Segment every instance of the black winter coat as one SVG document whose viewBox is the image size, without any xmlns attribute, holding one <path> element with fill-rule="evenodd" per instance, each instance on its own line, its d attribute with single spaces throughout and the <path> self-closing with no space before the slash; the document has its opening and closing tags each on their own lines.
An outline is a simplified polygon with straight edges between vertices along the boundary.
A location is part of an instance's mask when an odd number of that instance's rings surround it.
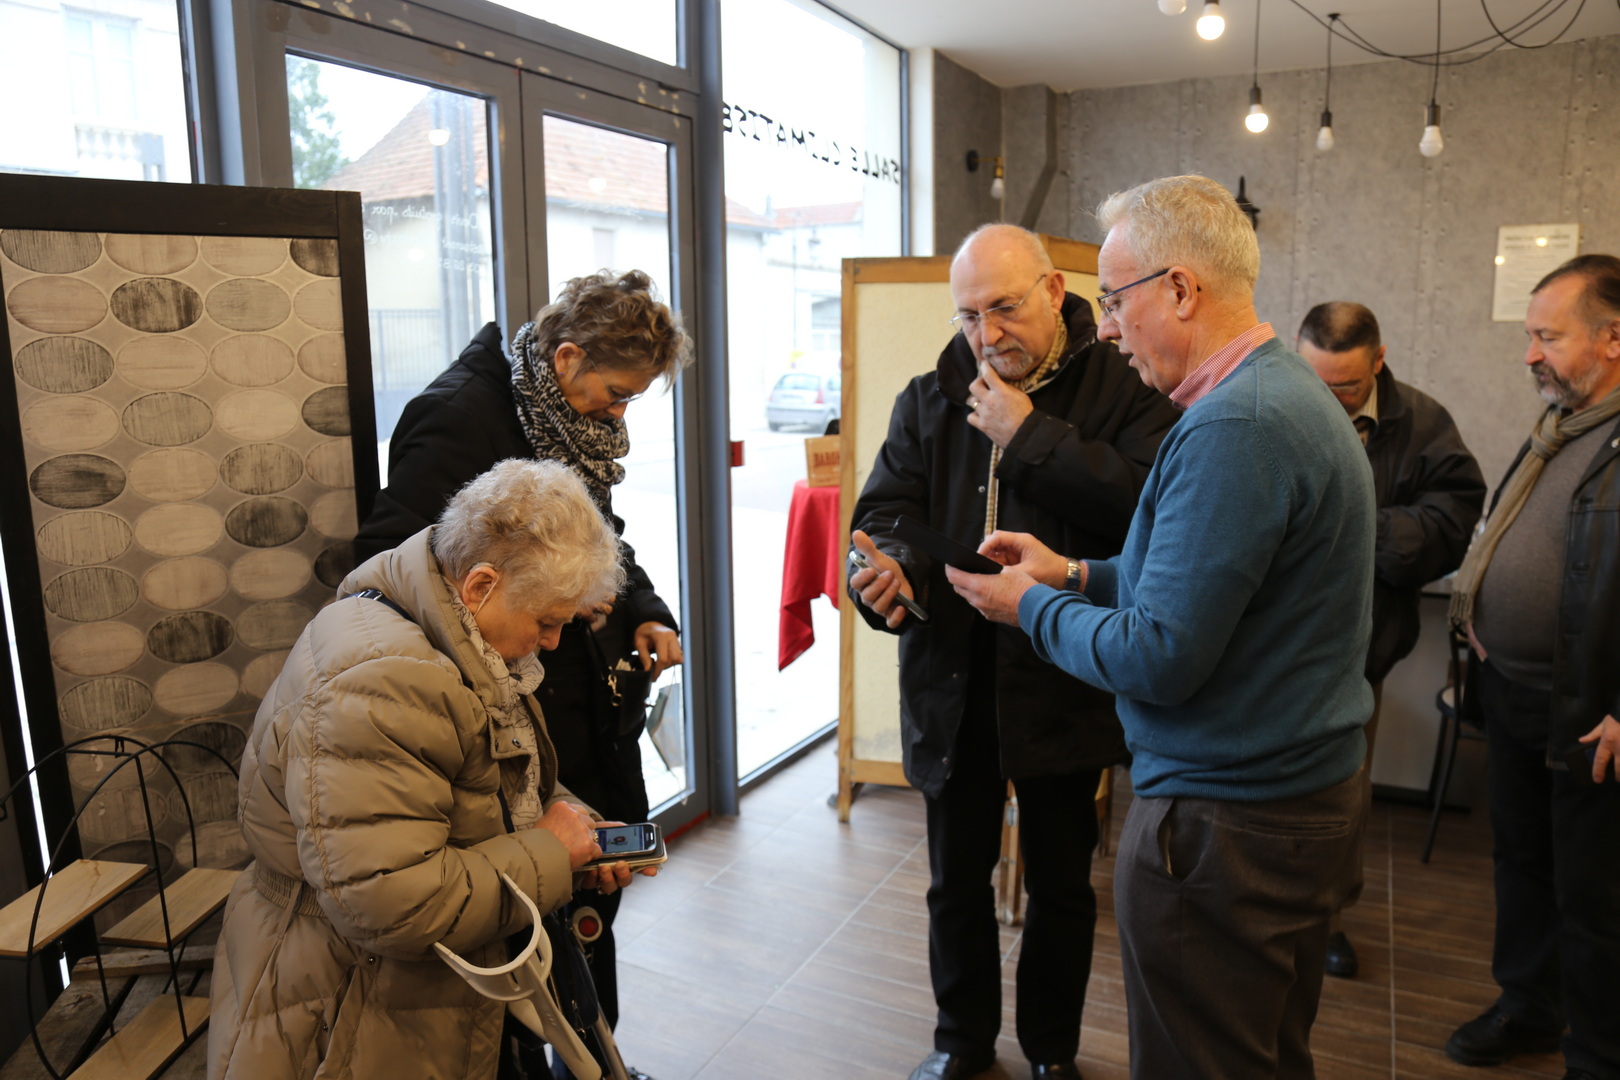
<svg viewBox="0 0 1620 1080">
<path fill-rule="evenodd" d="M 1365 668 L 1367 681 L 1377 684 L 1415 647 L 1420 631 L 1420 598 L 1422 586 L 1458 568 L 1483 508 L 1488 488 L 1476 460 L 1468 450 L 1447 410 L 1427 394 L 1396 380 L 1387 364 L 1377 377 L 1377 422 L 1366 447 L 1375 480 L 1377 519 L 1372 636 Z"/>
<path fill-rule="evenodd" d="M 964 709 L 974 626 L 982 617 L 951 589 L 940 564 L 889 537 L 896 516 L 906 514 L 975 549 L 983 536 L 992 441 L 966 422 L 968 387 L 978 372 L 969 344 L 958 334 L 942 352 L 935 372 L 916 377 L 896 399 L 889 432 L 852 514 L 852 527 L 869 533 L 879 548 L 899 561 L 930 620 L 905 619 L 899 648 L 902 736 L 905 774 L 914 787 L 937 796 L 951 771 L 953 752 Z M 999 462 L 998 527 L 1032 534 L 1057 551 L 1073 557 L 1106 558 L 1120 551 L 1158 446 L 1178 415 L 1167 399 L 1145 385 L 1112 345 L 1099 342 L 1089 303 L 1068 294 L 1061 309 L 1069 330 L 1068 356 L 1056 377 L 1032 394 L 1034 410 L 1009 443 Z M 1014 627 L 995 626 L 997 722 L 1003 775 L 1013 778 L 1066 774 L 1125 761 L 1128 756 L 1111 696 L 1038 659 L 1027 635 Z M 882 620 L 852 596 L 856 609 L 875 629 L 886 629 Z"/>
<path fill-rule="evenodd" d="M 489 322 L 475 336 L 456 361 L 405 407 L 390 442 L 388 479 L 355 541 L 359 561 L 391 548 L 436 521 L 452 495 L 466 483 L 506 458 L 534 458 L 534 451 L 518 420 L 500 326 Z M 547 675 L 538 692 L 558 754 L 563 783 L 601 813 L 629 821 L 646 820 L 647 810 L 636 731 L 620 731 L 607 706 L 597 658 L 616 659 L 628 651 L 628 635 L 643 622 L 654 621 L 678 629 L 672 614 L 626 544 L 623 557 L 628 582 L 606 627 L 596 633 L 596 645 L 586 640 L 591 631 L 578 620 L 565 627 L 558 649 L 543 656 Z M 608 510 L 615 532 L 622 535 L 624 522 Z"/>
<path fill-rule="evenodd" d="M 1562 769 L 1564 754 L 1581 746 L 1577 740 L 1610 715 L 1620 719 L 1620 423 L 1608 432 L 1574 490 L 1568 514 L 1553 660 L 1551 707 L 1546 761 Z M 1503 477 L 1510 476 L 1529 449 L 1528 439 Z M 1501 485 L 1492 496 L 1492 512 L 1501 496 Z M 1471 666 L 1478 658 L 1470 652 Z"/>
</svg>

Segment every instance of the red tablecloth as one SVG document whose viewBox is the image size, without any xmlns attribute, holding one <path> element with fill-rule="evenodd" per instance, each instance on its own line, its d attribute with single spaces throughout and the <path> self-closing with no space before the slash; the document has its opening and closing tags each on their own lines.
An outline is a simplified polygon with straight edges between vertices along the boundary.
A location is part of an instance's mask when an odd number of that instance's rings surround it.
<svg viewBox="0 0 1620 1080">
<path fill-rule="evenodd" d="M 792 497 L 786 535 L 779 630 L 779 670 L 786 667 L 815 642 L 810 603 L 819 595 L 826 595 L 837 607 L 845 584 L 843 569 L 847 542 L 839 526 L 839 487 L 810 487 L 804 479 L 796 481 Z"/>
</svg>

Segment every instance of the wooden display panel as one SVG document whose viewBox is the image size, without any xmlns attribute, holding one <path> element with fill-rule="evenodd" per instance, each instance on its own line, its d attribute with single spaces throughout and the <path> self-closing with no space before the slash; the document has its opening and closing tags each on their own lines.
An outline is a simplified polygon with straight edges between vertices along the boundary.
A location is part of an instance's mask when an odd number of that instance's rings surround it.
<svg viewBox="0 0 1620 1080">
<path fill-rule="evenodd" d="M 77 860 L 0 910 L 0 956 L 25 957 L 54 941 L 70 928 L 112 900 L 147 872 L 146 865 L 86 860 Z M 34 926 L 34 912 L 41 888 L 45 891 L 44 903 L 40 908 L 38 922 Z M 30 925 L 34 927 L 30 949 Z"/>
<path fill-rule="evenodd" d="M 170 943 L 184 940 L 199 925 L 224 905 L 241 871 L 193 868 L 165 887 L 163 900 L 166 904 L 171 937 L 164 934 L 163 907 L 156 895 L 99 937 L 102 943 L 164 950 Z"/>
<path fill-rule="evenodd" d="M 844 259 L 842 309 L 841 522 L 847 536 L 854 506 L 887 433 L 894 398 L 913 377 L 931 370 L 954 332 L 948 320 L 954 311 L 949 289 L 950 256 Z M 901 762 L 897 637 L 868 628 L 849 604 L 841 604 L 838 814 L 847 821 L 855 788 L 866 782 L 905 785 Z M 1057 269 L 1064 273 L 1066 291 L 1087 298 L 1097 316 L 1094 298 L 1098 291 L 1095 245 L 1043 234 L 1042 240 Z"/>
<path fill-rule="evenodd" d="M 72 1075 L 75 1080 L 146 1080 L 159 1074 L 205 1026 L 210 1012 L 210 1000 L 199 997 L 181 997 L 178 1005 L 175 997 L 165 994 L 154 999 L 129 1023 L 111 1037 Z M 181 1020 L 182 1007 L 184 1011 L 184 1024 Z"/>
</svg>

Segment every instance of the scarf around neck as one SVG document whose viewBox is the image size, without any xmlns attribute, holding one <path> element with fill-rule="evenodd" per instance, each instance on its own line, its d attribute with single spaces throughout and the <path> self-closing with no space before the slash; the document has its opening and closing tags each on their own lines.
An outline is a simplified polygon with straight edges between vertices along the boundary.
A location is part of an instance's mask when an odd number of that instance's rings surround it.
<svg viewBox="0 0 1620 1080">
<path fill-rule="evenodd" d="M 520 327 L 513 339 L 509 359 L 517 417 L 526 436 L 538 459 L 558 461 L 570 467 L 584 480 L 598 506 L 607 509 L 611 487 L 624 480 L 625 470 L 617 461 L 628 453 L 630 447 L 627 429 L 621 417 L 597 421 L 575 411 L 567 402 L 548 357 L 538 357 L 535 348 L 536 323 L 530 322 Z"/>
<path fill-rule="evenodd" d="M 1055 378 L 1068 347 L 1069 339 L 1067 323 L 1060 314 L 1057 320 L 1057 327 L 1053 342 L 1045 358 L 1023 377 L 1009 384 L 1026 394 L 1031 394 Z M 1000 447 L 992 443 L 988 478 L 986 487 L 987 503 L 984 535 L 987 536 L 996 530 L 999 508 L 999 482 L 997 475 L 1002 452 Z"/>
</svg>

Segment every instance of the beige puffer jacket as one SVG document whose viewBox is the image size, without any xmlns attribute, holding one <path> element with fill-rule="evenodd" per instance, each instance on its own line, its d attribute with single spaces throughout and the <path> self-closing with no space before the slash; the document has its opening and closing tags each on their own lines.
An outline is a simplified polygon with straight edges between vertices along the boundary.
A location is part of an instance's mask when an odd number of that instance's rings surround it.
<svg viewBox="0 0 1620 1080">
<path fill-rule="evenodd" d="M 506 961 L 505 937 L 527 921 L 498 876 L 504 871 L 547 912 L 571 898 L 573 877 L 564 845 L 542 828 L 505 833 L 499 799 L 502 771 L 523 771 L 531 753 L 540 753 L 542 794 L 557 798 L 555 758 L 531 698 L 541 745 L 532 747 L 531 729 L 499 726 L 495 680 L 452 606 L 449 588 L 427 546 L 429 529 L 356 569 L 301 635 L 260 709 L 242 761 L 239 815 L 254 861 L 230 897 L 215 962 L 207 1073 L 216 1080 L 345 1077 L 424 1080 L 491 1077 L 495 1074 L 505 1005 L 479 996 L 431 950 L 437 941 L 482 967 Z M 409 621 L 378 600 L 351 595 L 375 587 L 415 617 Z"/>
</svg>

